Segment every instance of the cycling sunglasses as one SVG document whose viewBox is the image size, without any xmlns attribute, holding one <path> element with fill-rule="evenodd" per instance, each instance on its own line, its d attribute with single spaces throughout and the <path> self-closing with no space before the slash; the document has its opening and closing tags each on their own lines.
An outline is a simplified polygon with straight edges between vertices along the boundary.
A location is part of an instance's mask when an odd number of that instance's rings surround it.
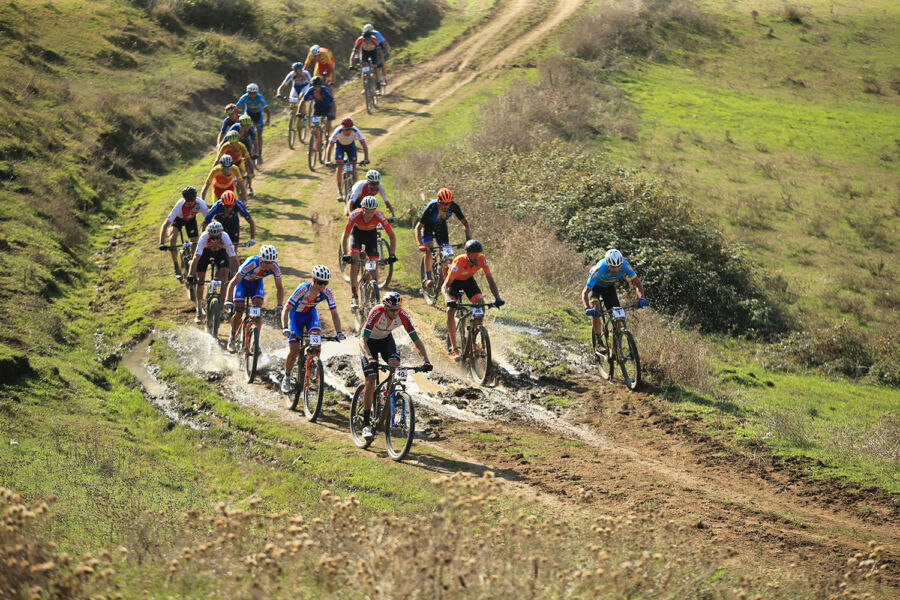
<svg viewBox="0 0 900 600">
<path fill-rule="evenodd" d="M 313 282 L 315 285 L 322 286 L 324 287 L 328 285 L 328 281 L 319 280 L 314 278 Z"/>
</svg>

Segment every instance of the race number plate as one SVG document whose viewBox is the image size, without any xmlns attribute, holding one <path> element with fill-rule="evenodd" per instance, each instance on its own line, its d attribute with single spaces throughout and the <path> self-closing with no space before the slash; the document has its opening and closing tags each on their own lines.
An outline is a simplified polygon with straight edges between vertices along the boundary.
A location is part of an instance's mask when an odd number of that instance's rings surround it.
<svg viewBox="0 0 900 600">
<path fill-rule="evenodd" d="M 209 282 L 209 287 L 211 292 L 215 293 L 221 287 L 222 283 L 221 281 L 213 280 Z"/>
<path fill-rule="evenodd" d="M 370 72 L 371 68 L 368 66 L 363 66 L 362 68 L 362 72 L 365 73 L 366 73 Z"/>
<path fill-rule="evenodd" d="M 394 373 L 394 379 L 397 381 L 406 381 L 408 374 L 407 370 L 403 369 L 396 369 Z"/>
<path fill-rule="evenodd" d="M 447 257 L 453 256 L 454 255 L 454 251 L 451 245 L 444 245 L 441 249 L 442 256 Z"/>
<path fill-rule="evenodd" d="M 617 307 L 612 309 L 612 313 L 614 318 L 618 319 L 625 318 L 625 311 L 623 308 Z"/>
<path fill-rule="evenodd" d="M 365 266 L 365 270 L 368 271 L 375 271 L 377 266 L 377 261 L 375 260 L 367 260 Z"/>
<path fill-rule="evenodd" d="M 259 307 L 250 307 L 249 310 L 249 315 L 251 318 L 255 318 L 260 316 L 261 314 L 261 308 Z"/>
<path fill-rule="evenodd" d="M 321 345 L 321 335 L 313 334 L 312 333 L 309 337 L 309 341 L 310 345 L 316 346 Z"/>
<path fill-rule="evenodd" d="M 321 121 L 321 117 L 317 116 L 313 116 L 312 118 L 312 122 L 314 123 L 318 123 Z"/>
<path fill-rule="evenodd" d="M 347 172 L 352 172 L 354 167 L 352 164 L 345 164 L 344 167 L 344 171 Z"/>
<path fill-rule="evenodd" d="M 472 313 L 474 317 L 480 317 L 484 315 L 484 309 L 482 308 L 472 308 Z"/>
</svg>

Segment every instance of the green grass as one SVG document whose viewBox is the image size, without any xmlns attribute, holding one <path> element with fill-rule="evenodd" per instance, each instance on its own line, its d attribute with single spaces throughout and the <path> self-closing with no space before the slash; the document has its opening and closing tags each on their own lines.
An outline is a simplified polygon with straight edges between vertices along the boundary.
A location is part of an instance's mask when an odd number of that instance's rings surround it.
<svg viewBox="0 0 900 600">
<path fill-rule="evenodd" d="M 440 27 L 412 41 L 396 52 L 395 56 L 396 60 L 413 63 L 444 50 L 457 41 L 471 28 L 490 16 L 498 0 L 485 1 L 481 0 L 449 0 L 446 4 L 449 10 L 445 13 Z"/>
</svg>

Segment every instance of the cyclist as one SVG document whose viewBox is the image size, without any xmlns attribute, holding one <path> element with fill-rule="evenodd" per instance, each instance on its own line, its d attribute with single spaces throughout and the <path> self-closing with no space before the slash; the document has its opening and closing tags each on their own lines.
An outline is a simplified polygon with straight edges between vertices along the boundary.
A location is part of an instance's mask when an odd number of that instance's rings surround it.
<svg viewBox="0 0 900 600">
<path fill-rule="evenodd" d="M 218 147 L 221 143 L 227 131 L 231 129 L 231 127 L 239 121 L 240 113 L 238 110 L 237 105 L 233 103 L 230 103 L 224 107 L 224 109 L 226 115 L 223 121 L 218 134 L 216 145 Z"/>
<path fill-rule="evenodd" d="M 353 69 L 356 60 L 361 64 L 368 62 L 375 70 L 376 78 L 380 70 L 382 76 L 377 80 L 386 84 L 384 76 L 384 55 L 380 44 L 372 31 L 364 31 L 356 40 L 349 56 L 349 68 Z M 379 94 L 382 92 L 380 84 L 375 92 Z M 361 80 L 364 80 L 365 75 L 361 72 Z"/>
<path fill-rule="evenodd" d="M 223 156 L 227 155 L 231 157 L 233 164 L 242 172 L 247 182 L 248 192 L 252 194 L 252 179 L 254 175 L 253 163 L 250 154 L 249 150 L 240 140 L 240 123 L 237 123 L 238 130 L 230 130 L 225 136 L 224 141 L 218 146 L 217 155 L 214 161 L 214 166 Z M 242 118 L 249 115 L 243 115 Z"/>
<path fill-rule="evenodd" d="M 360 346 L 362 367 L 365 379 L 363 410 L 364 427 L 362 435 L 370 441 L 373 437 L 371 425 L 371 408 L 374 398 L 374 390 L 376 383 L 376 368 L 378 355 L 389 365 L 395 367 L 400 364 L 400 356 L 393 338 L 392 330 L 402 325 L 415 345 L 424 362 L 427 372 L 433 368 L 427 355 L 426 348 L 414 328 L 408 313 L 402 309 L 402 298 L 398 292 L 389 292 L 383 296 L 382 303 L 372 308 L 361 333 Z"/>
<path fill-rule="evenodd" d="M 246 93 L 237 101 L 236 106 L 241 109 L 252 118 L 257 130 L 258 138 L 258 162 L 262 165 L 263 143 L 263 113 L 265 113 L 265 126 L 269 125 L 271 116 L 269 108 L 263 96 L 259 91 L 259 86 L 254 83 L 250 83 L 246 89 Z"/>
<path fill-rule="evenodd" d="M 381 81 L 385 84 L 387 84 L 386 73 L 386 62 L 389 57 L 391 48 L 384 35 L 374 28 L 373 24 L 366 24 L 363 29 L 363 34 L 371 32 L 374 36 L 383 54 L 383 58 L 381 66 Z"/>
<path fill-rule="evenodd" d="M 380 257 L 377 241 L 377 226 L 381 226 L 389 236 L 390 242 L 390 255 L 387 260 L 391 263 L 395 262 L 396 237 L 390 224 L 378 208 L 378 200 L 373 196 L 366 196 L 361 203 L 361 207 L 351 213 L 345 226 L 340 244 L 343 262 L 351 264 L 350 284 L 352 296 L 351 301 L 351 308 L 355 309 L 358 305 L 357 285 L 358 263 L 358 258 L 363 246 L 369 259 L 376 260 Z M 350 242 L 350 252 L 348 255 L 348 237 Z M 377 269 L 375 275 L 377 277 Z"/>
<path fill-rule="evenodd" d="M 356 182 L 357 174 L 356 166 L 357 154 L 356 141 L 360 141 L 364 154 L 364 158 L 361 164 L 367 165 L 369 153 L 367 144 L 362 133 L 354 124 L 353 120 L 348 116 L 341 121 L 341 127 L 335 130 L 330 137 L 326 152 L 326 156 L 330 155 L 332 147 L 334 147 L 334 164 L 328 162 L 327 166 L 332 167 L 336 166 L 335 172 L 338 195 L 338 201 L 344 201 L 347 190 L 342 192 L 341 185 L 344 160 L 345 155 L 348 162 L 353 163 L 352 179 Z"/>
<path fill-rule="evenodd" d="M 303 68 L 307 70 L 314 64 L 314 69 L 310 72 L 315 76 L 321 76 L 328 86 L 333 89 L 334 83 L 335 62 L 333 53 L 329 49 L 316 45 L 311 45 L 308 55 L 303 64 Z"/>
<path fill-rule="evenodd" d="M 167 228 L 171 225 L 171 233 L 168 240 L 170 246 L 174 246 L 177 242 L 179 230 L 185 226 L 190 242 L 196 242 L 199 234 L 196 216 L 200 212 L 205 217 L 208 212 L 208 208 L 204 201 L 197 199 L 197 189 L 192 186 L 186 186 L 181 193 L 181 197 L 176 203 L 168 216 L 162 223 L 159 233 L 159 250 L 166 250 L 165 238 Z M 175 277 L 181 278 L 187 274 L 180 273 L 178 251 L 174 249 L 170 251 L 174 265 Z"/>
<path fill-rule="evenodd" d="M 303 63 L 296 62 L 291 66 L 292 70 L 288 73 L 280 86 L 276 89 L 276 97 L 280 99 L 284 99 L 283 91 L 286 86 L 291 85 L 291 91 L 289 96 L 289 100 L 296 115 L 296 110 L 299 106 L 299 100 L 311 83 L 311 75 L 304 67 Z"/>
<path fill-rule="evenodd" d="M 431 250 L 434 246 L 435 241 L 440 245 L 449 244 L 449 236 L 447 222 L 451 216 L 455 215 L 460 221 L 464 228 L 466 241 L 471 240 L 471 233 L 469 225 L 460 208 L 453 200 L 452 191 L 447 188 L 441 188 L 438 192 L 437 197 L 427 204 L 415 228 L 415 235 L 420 251 L 424 252 L 425 262 L 425 285 L 430 284 L 433 261 Z"/>
<path fill-rule="evenodd" d="M 288 300 L 286 309 L 281 316 L 284 336 L 289 338 L 289 351 L 285 361 L 285 369 L 280 388 L 284 394 L 290 393 L 290 374 L 300 351 L 300 344 L 304 328 L 311 334 L 321 334 L 321 326 L 316 306 L 321 301 L 327 301 L 338 341 L 345 340 L 333 292 L 328 286 L 331 276 L 330 269 L 323 265 L 315 265 L 312 270 L 312 280 L 301 284 L 295 289 Z M 321 346 L 310 346 L 309 353 L 318 355 Z"/>
<path fill-rule="evenodd" d="M 240 116 L 239 122 L 234 124 L 229 131 L 237 131 L 239 135 L 239 141 L 247 148 L 254 159 L 258 157 L 257 153 L 258 143 L 257 131 L 253 124 L 252 117 L 246 114 Z"/>
<path fill-rule="evenodd" d="M 235 167 L 231 155 L 223 155 L 218 161 L 209 174 L 200 193 L 201 198 L 205 203 L 207 192 L 212 184 L 214 194 L 217 199 L 221 198 L 222 194 L 227 191 L 235 192 L 236 184 L 242 201 L 246 202 L 246 192 L 244 184 L 244 179 L 239 168 Z"/>
<path fill-rule="evenodd" d="M 243 217 L 248 223 L 250 227 L 250 238 L 246 245 L 251 248 L 255 243 L 255 222 L 249 213 L 244 204 L 237 200 L 233 192 L 227 190 L 222 196 L 209 210 L 205 217 L 203 227 L 207 228 L 212 221 L 217 221 L 221 223 L 232 241 L 236 246 L 240 240 L 240 224 L 239 217 Z"/>
<path fill-rule="evenodd" d="M 442 288 L 443 294 L 446 300 L 447 312 L 447 325 L 451 346 L 451 358 L 459 361 L 460 353 L 457 346 L 456 333 L 455 310 L 458 302 L 461 297 L 461 292 L 465 292 L 472 304 L 480 305 L 484 304 L 483 295 L 474 277 L 478 270 L 483 271 L 495 299 L 494 303 L 498 308 L 506 303 L 501 299 L 496 285 L 483 252 L 483 245 L 477 240 L 468 240 L 465 246 L 465 254 L 455 258 Z M 475 319 L 476 324 L 481 321 L 481 317 Z"/>
<path fill-rule="evenodd" d="M 628 262 L 624 260 L 622 253 L 616 249 L 609 249 L 602 260 L 597 262 L 590 271 L 589 278 L 582 292 L 582 300 L 586 315 L 592 317 L 594 334 L 603 334 L 603 322 L 602 315 L 603 311 L 599 309 L 600 298 L 608 311 L 621 305 L 615 287 L 617 282 L 624 277 L 633 283 L 637 291 L 640 308 L 648 306 L 648 302 L 645 298 L 642 283 Z"/>
<path fill-rule="evenodd" d="M 359 208 L 362 200 L 365 196 L 375 196 L 379 193 L 391 214 L 391 218 L 395 216 L 394 210 L 388 199 L 384 186 L 380 183 L 381 179 L 381 175 L 379 171 L 372 169 L 366 173 L 366 179 L 358 181 L 352 187 L 347 204 L 346 211 L 348 214 Z"/>
<path fill-rule="evenodd" d="M 302 97 L 302 101 L 298 109 L 298 113 L 302 115 L 306 114 L 306 103 L 311 100 L 313 103 L 313 116 L 323 117 L 326 119 L 325 132 L 327 137 L 331 135 L 332 122 L 335 118 L 336 112 L 336 103 L 332 91 L 324 85 L 324 79 L 320 76 L 315 76 L 311 81 L 311 85 L 307 89 Z"/>
<path fill-rule="evenodd" d="M 203 318 L 203 297 L 206 268 L 211 262 L 220 268 L 219 275 L 222 282 L 230 278 L 230 273 L 237 270 L 237 260 L 234 246 L 230 238 L 220 223 L 217 221 L 210 224 L 206 231 L 199 237 L 195 253 L 189 269 L 187 281 L 190 285 L 196 283 L 196 312 L 195 323 L 201 323 Z"/>
<path fill-rule="evenodd" d="M 276 261 L 277 257 L 277 250 L 273 245 L 265 244 L 261 246 L 259 255 L 251 256 L 245 260 L 229 283 L 225 296 L 224 307 L 226 314 L 232 315 L 231 322 L 231 329 L 227 346 L 228 351 L 232 352 L 236 351 L 235 336 L 242 324 L 245 302 L 248 297 L 255 307 L 262 307 L 265 296 L 263 278 L 272 274 L 275 283 L 277 295 L 276 320 L 280 319 L 284 296 L 284 290 L 281 278 L 280 268 Z"/>
</svg>

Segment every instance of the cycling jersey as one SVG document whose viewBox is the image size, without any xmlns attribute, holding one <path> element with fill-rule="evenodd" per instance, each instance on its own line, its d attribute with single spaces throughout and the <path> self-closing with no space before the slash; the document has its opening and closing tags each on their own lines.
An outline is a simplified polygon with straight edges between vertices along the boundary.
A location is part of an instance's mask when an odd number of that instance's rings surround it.
<svg viewBox="0 0 900 600">
<path fill-rule="evenodd" d="M 231 119 L 230 117 L 226 116 L 220 128 L 220 133 L 224 134 L 225 133 L 232 128 L 233 125 L 239 125 L 239 121 Z"/>
<path fill-rule="evenodd" d="M 355 228 L 362 231 L 371 231 L 376 229 L 380 224 L 389 235 L 392 231 L 391 225 L 381 211 L 376 209 L 372 218 L 368 223 L 363 220 L 364 208 L 359 208 L 351 213 L 345 226 L 344 232 L 349 233 Z"/>
<path fill-rule="evenodd" d="M 242 134 L 241 131 L 242 127 L 239 123 L 235 123 L 228 131 L 237 131 L 240 136 L 240 140 L 246 147 L 248 143 L 256 139 L 256 128 L 252 125 L 247 126 L 247 132 Z"/>
<path fill-rule="evenodd" d="M 250 215 L 246 208 L 240 200 L 236 200 L 234 207 L 230 216 L 225 215 L 225 204 L 219 199 L 209 210 L 204 220 L 204 224 L 207 225 L 213 220 L 219 221 L 223 226 L 225 230 L 234 241 L 239 240 L 239 232 L 240 226 L 239 217 L 242 216 L 249 221 Z"/>
<path fill-rule="evenodd" d="M 239 273 L 243 276 L 244 280 L 251 281 L 257 281 L 267 276 L 272 275 L 274 279 L 281 279 L 281 272 L 277 262 L 270 263 L 267 267 L 263 268 L 261 258 L 258 256 L 252 256 L 246 259 L 239 269 Z"/>
<path fill-rule="evenodd" d="M 386 38 L 377 30 L 373 30 L 373 32 L 372 32 L 375 37 L 378 44 L 381 45 L 385 43 L 386 42 Z"/>
<path fill-rule="evenodd" d="M 332 80 L 334 72 L 334 57 L 332 52 L 326 48 L 320 48 L 320 53 L 316 56 L 309 53 L 304 63 L 304 69 L 308 69 L 312 64 L 316 64 L 313 73 L 315 75 L 321 75 L 327 78 L 329 82 Z"/>
<path fill-rule="evenodd" d="M 200 237 L 197 243 L 196 256 L 202 256 L 205 250 L 211 252 L 215 252 L 225 250 L 228 257 L 236 257 L 234 246 L 228 234 L 223 232 L 220 239 L 215 240 L 210 238 L 208 232 L 204 232 Z"/>
<path fill-rule="evenodd" d="M 333 291 L 327 286 L 313 299 L 309 297 L 309 293 L 312 283 L 307 281 L 299 285 L 293 292 L 287 302 L 287 307 L 292 313 L 297 312 L 307 312 L 314 309 L 319 302 L 327 301 L 329 309 L 336 309 L 337 305 L 334 296 Z"/>
<path fill-rule="evenodd" d="M 342 127 L 335 130 L 332 134 L 330 141 L 343 146 L 348 146 L 355 143 L 357 141 L 364 142 L 364 137 L 360 130 L 355 125 L 352 128 L 346 129 Z"/>
<path fill-rule="evenodd" d="M 210 172 L 206 180 L 206 185 L 213 184 L 215 188 L 222 190 L 227 189 L 233 189 L 236 181 L 243 182 L 243 177 L 238 167 L 231 167 L 226 170 L 220 164 L 216 164 Z M 221 194 L 216 194 L 217 198 Z"/>
<path fill-rule="evenodd" d="M 436 198 L 427 204 L 420 217 L 419 222 L 428 225 L 435 225 L 444 223 L 453 215 L 462 220 L 465 218 L 460 208 L 455 202 L 451 201 L 446 216 L 442 218 L 439 216 L 438 207 L 439 203 Z"/>
<path fill-rule="evenodd" d="M 475 264 L 471 265 L 468 260 L 466 253 L 455 258 L 452 263 L 447 279 L 451 281 L 456 280 L 463 280 L 472 278 L 479 270 L 483 270 L 486 275 L 491 274 L 486 258 L 483 254 L 479 254 Z"/>
<path fill-rule="evenodd" d="M 368 38 L 363 36 L 359 36 L 355 41 L 353 47 L 354 51 L 361 49 L 365 51 L 369 51 L 376 50 L 381 43 L 375 36 Z"/>
<path fill-rule="evenodd" d="M 613 274 L 607 266 L 604 257 L 591 269 L 589 278 L 586 284 L 586 288 L 594 288 L 595 286 L 606 287 L 613 286 L 625 276 L 630 281 L 636 277 L 636 274 L 627 261 L 623 262 L 618 274 Z"/>
<path fill-rule="evenodd" d="M 235 165 L 239 166 L 243 163 L 244 159 L 250 160 L 250 154 L 246 146 L 240 141 L 233 143 L 223 140 L 218 149 L 216 160 L 218 161 L 222 156 L 227 155 L 231 156 Z"/>
<path fill-rule="evenodd" d="M 255 98 L 251 98 L 249 93 L 245 93 L 236 103 L 238 109 L 242 109 L 247 113 L 260 113 L 267 104 L 262 93 L 257 92 Z"/>
<path fill-rule="evenodd" d="M 389 202 L 384 186 L 380 183 L 374 184 L 366 180 L 359 180 L 352 187 L 349 199 L 350 203 L 350 209 L 353 210 L 360 208 L 361 199 L 366 196 L 380 194 L 382 198 L 385 202 Z"/>
<path fill-rule="evenodd" d="M 287 74 L 282 83 L 282 85 L 287 85 L 292 82 L 294 87 L 298 90 L 303 87 L 310 84 L 311 78 L 309 71 L 303 69 L 299 77 L 293 69 Z"/>
<path fill-rule="evenodd" d="M 196 199 L 192 207 L 188 208 L 185 204 L 184 198 L 181 198 L 175 205 L 167 218 L 168 223 L 174 223 L 177 217 L 183 221 L 187 221 L 195 218 L 198 213 L 202 213 L 205 217 L 208 212 L 208 208 L 205 202 L 199 198 Z"/>
<path fill-rule="evenodd" d="M 402 325 L 413 341 L 417 341 L 419 337 L 413 326 L 410 318 L 407 312 L 401 308 L 393 319 L 390 319 L 383 304 L 379 304 L 374 307 L 369 314 L 361 334 L 362 338 L 369 338 L 374 340 L 383 339 L 392 335 L 392 330 Z"/>
<path fill-rule="evenodd" d="M 334 98 L 330 89 L 326 86 L 321 86 L 317 88 L 311 86 L 303 93 L 302 101 L 312 100 L 317 114 L 324 114 L 331 108 L 334 103 Z"/>
</svg>

